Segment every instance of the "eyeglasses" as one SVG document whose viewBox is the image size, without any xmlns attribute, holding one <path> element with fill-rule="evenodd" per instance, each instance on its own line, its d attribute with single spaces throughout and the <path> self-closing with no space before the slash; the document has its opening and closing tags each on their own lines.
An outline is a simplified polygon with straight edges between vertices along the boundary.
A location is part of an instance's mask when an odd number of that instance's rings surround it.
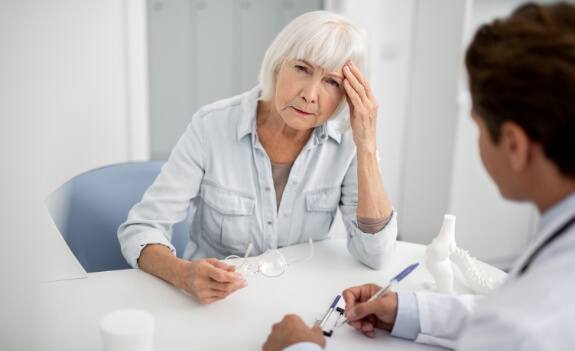
<svg viewBox="0 0 575 351">
<path fill-rule="evenodd" d="M 267 277 L 278 277 L 284 273 L 289 265 L 291 265 L 307 261 L 313 257 L 314 253 L 314 248 L 313 241 L 310 237 L 309 244 L 308 255 L 305 257 L 288 261 L 284 255 L 279 250 L 275 249 L 268 250 L 259 256 L 249 257 L 254 245 L 250 243 L 247 248 L 244 257 L 233 255 L 229 256 L 224 259 L 225 262 L 235 267 L 237 272 L 238 272 L 245 276 L 257 274 L 258 272 Z"/>
</svg>

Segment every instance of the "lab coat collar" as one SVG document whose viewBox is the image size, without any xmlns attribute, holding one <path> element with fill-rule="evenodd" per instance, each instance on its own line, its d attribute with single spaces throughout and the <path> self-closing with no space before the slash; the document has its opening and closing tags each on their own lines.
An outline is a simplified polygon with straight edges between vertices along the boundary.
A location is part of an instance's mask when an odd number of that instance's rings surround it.
<svg viewBox="0 0 575 351">
<path fill-rule="evenodd" d="M 553 225 L 554 228 L 562 220 L 556 221 L 557 218 L 563 218 L 562 214 L 570 214 L 575 212 L 575 191 L 549 209 L 542 215 L 538 228 L 538 233 L 549 232 L 549 226 Z"/>
<path fill-rule="evenodd" d="M 575 193 L 572 193 L 544 213 L 539 223 L 536 237 L 535 239 L 524 253 L 516 262 L 510 272 L 508 276 L 516 276 L 519 270 L 543 242 L 551 235 L 572 216 L 575 214 Z"/>
</svg>

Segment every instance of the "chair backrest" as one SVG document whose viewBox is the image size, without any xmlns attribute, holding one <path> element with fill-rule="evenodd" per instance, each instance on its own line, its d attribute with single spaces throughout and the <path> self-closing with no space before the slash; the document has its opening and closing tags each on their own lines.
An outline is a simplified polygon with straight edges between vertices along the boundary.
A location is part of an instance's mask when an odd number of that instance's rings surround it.
<svg viewBox="0 0 575 351">
<path fill-rule="evenodd" d="M 87 272 L 95 272 L 130 268 L 122 255 L 117 235 L 117 230 L 120 224 L 124 222 L 131 207 L 139 201 L 145 191 L 153 182 L 159 173 L 164 161 L 149 161 L 147 162 L 132 162 L 112 165 L 92 170 L 79 175 L 68 181 L 51 194 L 47 202 L 51 214 L 60 232 L 71 250 Z M 179 257 L 183 254 L 185 246 L 188 240 L 188 227 L 187 219 L 173 227 L 172 242 Z"/>
</svg>

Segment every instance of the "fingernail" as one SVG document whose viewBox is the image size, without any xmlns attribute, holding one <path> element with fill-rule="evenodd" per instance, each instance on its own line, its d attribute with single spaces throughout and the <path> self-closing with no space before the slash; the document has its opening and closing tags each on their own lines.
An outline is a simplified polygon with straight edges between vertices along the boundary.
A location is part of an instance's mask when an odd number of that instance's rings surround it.
<svg viewBox="0 0 575 351">
<path fill-rule="evenodd" d="M 355 312 L 354 314 L 353 310 L 350 310 L 347 314 L 347 319 L 350 320 L 354 319 L 355 317 Z"/>
<path fill-rule="evenodd" d="M 348 67 L 347 64 L 344 68 L 345 71 L 348 72 L 350 71 L 349 65 Z"/>
</svg>

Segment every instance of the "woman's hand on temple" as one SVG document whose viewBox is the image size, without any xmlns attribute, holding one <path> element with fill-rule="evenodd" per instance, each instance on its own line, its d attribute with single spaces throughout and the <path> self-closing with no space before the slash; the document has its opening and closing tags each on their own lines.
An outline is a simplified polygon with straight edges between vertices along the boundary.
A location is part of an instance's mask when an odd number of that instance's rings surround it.
<svg viewBox="0 0 575 351">
<path fill-rule="evenodd" d="M 365 78 L 360 70 L 350 61 L 343 68 L 344 79 L 343 84 L 350 111 L 350 120 L 354 141 L 359 151 L 363 150 L 375 153 L 377 147 L 376 140 L 376 121 L 378 109 L 377 103 L 372 93 L 368 82 Z"/>
</svg>

